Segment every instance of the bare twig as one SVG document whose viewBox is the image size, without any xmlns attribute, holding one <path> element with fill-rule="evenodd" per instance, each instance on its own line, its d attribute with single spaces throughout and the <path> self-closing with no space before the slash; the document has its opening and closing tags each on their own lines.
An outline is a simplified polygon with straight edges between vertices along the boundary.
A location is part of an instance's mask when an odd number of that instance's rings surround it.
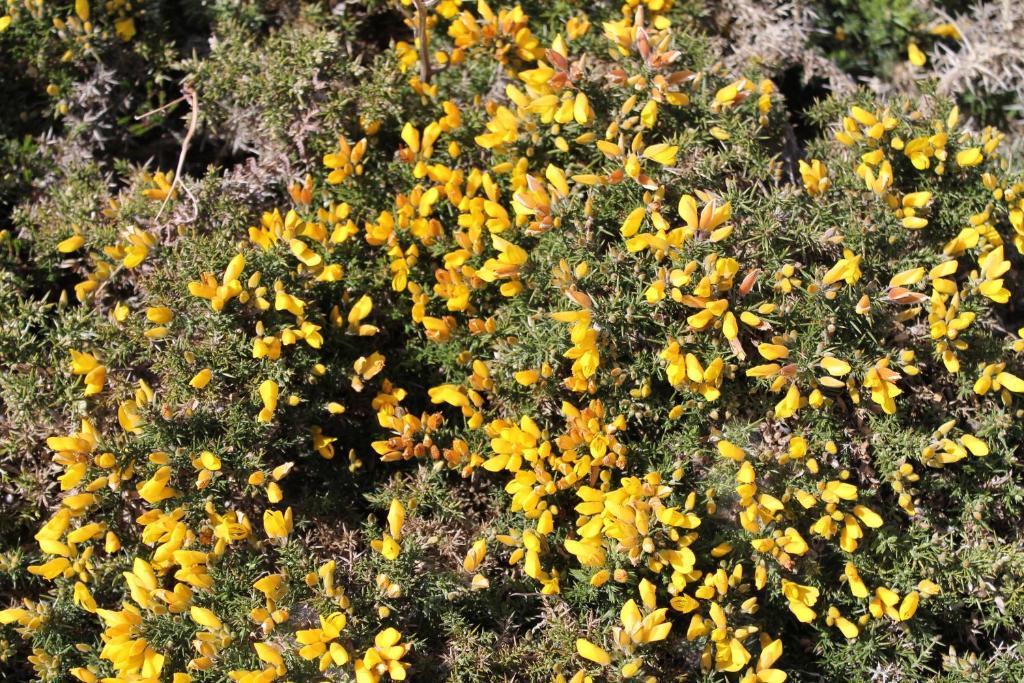
<svg viewBox="0 0 1024 683">
<path fill-rule="evenodd" d="M 92 294 L 92 298 L 94 301 L 98 301 L 103 291 L 116 277 L 124 268 L 123 262 L 112 271 L 107 278 L 103 280 Z"/>
<path fill-rule="evenodd" d="M 134 117 L 136 121 L 139 121 L 161 112 L 187 99 L 186 94 L 181 96 L 159 107 Z"/>
<path fill-rule="evenodd" d="M 156 217 L 158 221 L 176 188 L 179 184 L 190 198 L 193 204 L 194 214 L 193 219 L 198 216 L 198 204 L 194 196 L 181 180 L 181 176 L 191 140 L 196 130 L 199 116 L 199 107 L 198 94 L 189 83 L 185 82 L 182 88 L 185 96 L 189 99 L 191 110 L 190 124 L 182 143 L 177 165 L 172 183 Z"/>
<path fill-rule="evenodd" d="M 437 3 L 437 0 L 413 0 L 416 7 L 416 18 L 417 22 L 416 35 L 419 43 L 420 59 L 420 80 L 425 85 L 429 84 L 434 71 L 431 61 L 429 46 L 429 37 L 427 33 L 427 11 Z"/>
</svg>

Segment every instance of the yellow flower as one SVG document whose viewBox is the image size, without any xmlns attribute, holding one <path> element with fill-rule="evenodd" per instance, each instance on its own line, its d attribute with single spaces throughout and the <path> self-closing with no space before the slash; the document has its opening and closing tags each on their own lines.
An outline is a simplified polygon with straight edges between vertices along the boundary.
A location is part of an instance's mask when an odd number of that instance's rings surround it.
<svg viewBox="0 0 1024 683">
<path fill-rule="evenodd" d="M 163 172 L 158 171 L 148 180 L 156 187 L 147 188 L 142 193 L 148 198 L 155 201 L 163 201 L 169 197 L 177 197 L 177 189 L 171 190 L 174 178 L 174 171 Z"/>
<path fill-rule="evenodd" d="M 486 558 L 487 550 L 487 544 L 485 539 L 480 539 L 473 544 L 463 561 L 463 569 L 468 573 L 473 573 Z"/>
<path fill-rule="evenodd" d="M 194 388 L 200 390 L 206 388 L 212 379 L 212 372 L 210 368 L 204 368 L 194 375 L 189 382 L 189 385 Z"/>
<path fill-rule="evenodd" d="M 985 159 L 979 147 L 973 147 L 959 151 L 956 155 L 956 160 L 959 167 L 969 167 L 979 165 Z"/>
<path fill-rule="evenodd" d="M 586 15 L 581 14 L 576 16 L 570 17 L 566 22 L 566 34 L 570 40 L 575 40 L 583 36 L 589 31 L 591 24 Z"/>
<path fill-rule="evenodd" d="M 787 678 L 787 674 L 781 670 L 773 668 L 774 663 L 781 657 L 783 648 L 781 640 L 775 639 L 763 647 L 754 669 L 749 669 L 740 680 L 740 683 L 783 683 Z M 765 643 L 767 637 L 760 642 Z"/>
<path fill-rule="evenodd" d="M 377 634 L 374 640 L 374 646 L 366 651 L 363 657 L 355 661 L 355 671 L 357 683 L 378 683 L 385 673 L 393 680 L 400 681 L 406 679 L 409 665 L 400 659 L 408 652 L 409 646 L 400 642 L 402 637 L 401 633 L 393 628 L 388 628 Z"/>
<path fill-rule="evenodd" d="M 79 234 L 75 234 L 60 242 L 57 246 L 58 251 L 62 253 L 71 253 L 81 248 L 85 243 L 85 239 Z"/>
<path fill-rule="evenodd" d="M 263 403 L 263 407 L 258 415 L 258 421 L 263 422 L 270 422 L 272 419 L 277 406 L 279 390 L 278 384 L 272 380 L 264 380 L 259 387 L 259 394 Z"/>
<path fill-rule="evenodd" d="M 71 373 L 77 375 L 84 375 L 85 388 L 84 395 L 89 396 L 98 394 L 103 390 L 106 379 L 106 369 L 94 355 L 69 349 L 72 358 L 71 365 Z"/>
<path fill-rule="evenodd" d="M 667 608 L 654 609 L 644 616 L 633 600 L 628 600 L 620 610 L 620 618 L 623 626 L 613 629 L 616 642 L 629 653 L 636 645 L 663 640 L 668 636 L 672 626 L 671 622 L 666 621 Z"/>
<path fill-rule="evenodd" d="M 824 163 L 819 160 L 815 159 L 808 163 L 803 160 L 799 160 L 799 169 L 805 190 L 812 196 L 817 196 L 822 194 L 830 187 L 830 180 L 828 176 L 828 170 Z"/>
<path fill-rule="evenodd" d="M 286 539 L 293 528 L 293 517 L 291 507 L 288 507 L 283 513 L 278 510 L 265 510 L 263 516 L 264 531 L 270 539 Z"/>
<path fill-rule="evenodd" d="M 361 175 L 363 171 L 362 161 L 365 155 L 368 144 L 367 139 L 363 138 L 354 145 L 350 145 L 344 137 L 338 137 L 338 152 L 326 154 L 323 158 L 323 163 L 331 172 L 326 179 L 329 184 L 339 184 L 352 175 Z"/>
<path fill-rule="evenodd" d="M 915 42 L 912 41 L 908 43 L 907 48 L 908 59 L 913 66 L 918 67 L 924 66 L 927 60 L 927 56 L 923 53 Z"/>
<path fill-rule="evenodd" d="M 673 146 L 662 143 L 658 143 L 644 148 L 643 153 L 644 157 L 664 166 L 669 166 L 675 163 L 678 150 L 678 146 Z"/>
<path fill-rule="evenodd" d="M 606 666 L 611 663 L 611 657 L 609 653 L 600 647 L 585 639 L 580 638 L 575 641 L 577 652 L 580 656 L 601 666 Z"/>
<path fill-rule="evenodd" d="M 706 192 L 698 191 L 698 196 L 706 203 L 698 215 L 696 199 L 689 195 L 684 195 L 679 199 L 678 212 L 685 223 L 690 235 L 707 235 L 711 242 L 719 242 L 732 233 L 732 226 L 726 222 L 731 218 L 731 205 L 728 201 L 720 205 L 718 199 Z"/>
<path fill-rule="evenodd" d="M 503 106 L 498 106 L 491 120 L 486 125 L 488 132 L 475 137 L 476 144 L 485 149 L 492 149 L 515 143 L 519 135 L 517 118 L 510 110 Z"/>
<path fill-rule="evenodd" d="M 389 532 L 384 533 L 382 539 L 371 541 L 371 548 L 380 553 L 389 561 L 395 560 L 400 555 L 401 549 L 400 541 L 405 520 L 405 508 L 398 499 L 393 499 L 390 506 L 388 516 Z"/>
<path fill-rule="evenodd" d="M 880 406 L 886 414 L 894 414 L 896 410 L 894 398 L 904 392 L 895 385 L 901 379 L 901 375 L 889 367 L 889 359 L 887 358 L 879 361 L 869 370 L 864 379 L 863 386 L 871 391 L 871 399 Z"/>
<path fill-rule="evenodd" d="M 316 628 L 296 631 L 296 641 L 303 646 L 298 653 L 301 658 L 308 660 L 319 659 L 319 668 L 322 673 L 332 666 L 341 666 L 348 663 L 349 655 L 346 649 L 336 641 L 347 622 L 345 614 L 340 612 L 336 612 L 326 616 L 320 616 L 320 627 Z"/>
</svg>

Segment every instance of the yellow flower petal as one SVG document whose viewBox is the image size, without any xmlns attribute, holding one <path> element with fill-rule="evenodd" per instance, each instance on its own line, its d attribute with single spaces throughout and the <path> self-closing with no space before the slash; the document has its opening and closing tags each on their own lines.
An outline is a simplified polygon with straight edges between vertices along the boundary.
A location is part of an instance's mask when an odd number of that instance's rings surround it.
<svg viewBox="0 0 1024 683">
<path fill-rule="evenodd" d="M 579 655 L 586 659 L 596 663 L 602 666 L 606 666 L 611 663 L 611 657 L 608 652 L 587 640 L 581 638 L 576 640 L 576 648 Z"/>
</svg>

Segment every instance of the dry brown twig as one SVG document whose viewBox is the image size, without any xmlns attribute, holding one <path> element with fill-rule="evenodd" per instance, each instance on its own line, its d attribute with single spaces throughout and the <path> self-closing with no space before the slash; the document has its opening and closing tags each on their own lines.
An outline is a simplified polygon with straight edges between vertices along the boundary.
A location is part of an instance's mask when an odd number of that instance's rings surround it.
<svg viewBox="0 0 1024 683">
<path fill-rule="evenodd" d="M 198 94 L 189 82 L 185 81 L 182 85 L 183 97 L 188 99 L 191 107 L 190 123 L 182 142 L 177 165 L 171 185 L 156 217 L 158 221 L 171 198 L 172 198 L 175 190 L 179 185 L 189 197 L 193 206 L 193 215 L 188 221 L 194 221 L 198 216 L 198 203 L 195 197 L 185 184 L 181 182 L 181 178 L 190 143 L 197 129 L 200 109 L 199 105 Z"/>
<path fill-rule="evenodd" d="M 174 194 L 176 187 L 180 185 L 192 202 L 193 214 L 187 222 L 194 221 L 198 216 L 198 202 L 194 195 L 180 179 L 191 140 L 194 135 L 198 125 L 199 110 L 198 95 L 188 82 L 184 82 L 182 88 L 184 95 L 157 108 L 136 116 L 134 120 L 143 120 L 157 113 L 164 111 L 182 101 L 189 100 L 191 107 L 190 125 L 182 142 L 177 165 L 171 185 L 157 215 L 155 220 L 159 220 L 166 206 Z M 99 286 L 92 295 L 95 300 L 124 268 L 123 264 L 119 264 Z"/>
<path fill-rule="evenodd" d="M 166 110 L 187 99 L 187 95 L 183 95 L 169 102 L 168 102 L 161 106 L 134 117 L 135 121 L 141 121 L 151 116 Z"/>
<path fill-rule="evenodd" d="M 416 38 L 419 43 L 420 59 L 420 80 L 425 85 L 429 85 L 433 74 L 442 72 L 448 68 L 451 57 L 450 53 L 445 53 L 448 57 L 445 63 L 435 68 L 431 61 L 429 46 L 429 37 L 427 31 L 428 10 L 437 4 L 438 0 L 413 0 L 416 8 Z"/>
</svg>

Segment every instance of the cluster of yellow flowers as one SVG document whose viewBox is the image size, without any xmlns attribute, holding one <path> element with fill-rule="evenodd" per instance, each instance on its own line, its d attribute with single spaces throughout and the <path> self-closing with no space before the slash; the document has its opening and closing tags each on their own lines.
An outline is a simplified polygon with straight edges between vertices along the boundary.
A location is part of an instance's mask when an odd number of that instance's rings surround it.
<svg viewBox="0 0 1024 683">
<path fill-rule="evenodd" d="M 333 460 L 339 437 L 328 433 L 330 418 L 346 414 L 348 398 L 367 390 L 383 437 L 371 446 L 384 464 L 422 458 L 505 487 L 509 510 L 522 525 L 494 538 L 510 569 L 532 579 L 541 594 L 556 596 L 582 570 L 594 590 L 614 581 L 628 594 L 613 628 L 577 638 L 578 672 L 551 672 L 554 680 L 588 681 L 595 668 L 615 667 L 624 679 L 648 672 L 648 645 L 674 637 L 695 644 L 704 670 L 733 673 L 744 683 L 781 683 L 783 644 L 757 616 L 763 603 L 784 604 L 800 623 L 819 622 L 854 640 L 872 620 L 907 621 L 940 587 L 925 576 L 915 585 L 867 587 L 853 558 L 884 519 L 871 488 L 839 463 L 840 444 L 811 436 L 801 419 L 816 411 L 848 411 L 866 396 L 885 415 L 898 414 L 910 380 L 931 364 L 912 348 L 839 350 L 807 335 L 791 316 L 795 297 L 812 298 L 820 315 L 868 319 L 885 311 L 933 347 L 947 373 L 970 373 L 979 398 L 993 392 L 1008 407 L 1024 389 L 1011 358 L 997 358 L 977 369 L 960 366 L 980 306 L 1007 304 L 1008 249 L 1024 247 L 1024 186 L 1000 178 L 999 133 L 961 130 L 956 109 L 931 122 L 919 111 L 851 109 L 836 134 L 851 163 L 872 201 L 881 201 L 896 230 L 931 231 L 932 177 L 960 173 L 983 184 L 993 201 L 937 253 L 892 276 L 885 290 L 861 289 L 871 256 L 833 234 L 826 264 L 786 262 L 765 275 L 740 243 L 745 217 L 721 191 L 677 188 L 685 143 L 668 131 L 671 118 L 699 101 L 719 122 L 694 133 L 728 144 L 724 117 L 753 134 L 765 127 L 778 97 L 773 82 L 739 79 L 708 90 L 716 76 L 678 69 L 666 0 L 627 1 L 622 19 L 602 25 L 611 55 L 599 89 L 571 45 L 592 29 L 586 18 L 574 17 L 547 47 L 531 30 L 522 8 L 493 10 L 482 0 L 473 12 L 456 1 L 437 3 L 426 25 L 435 32 L 445 21 L 453 49 L 430 58 L 450 66 L 484 53 L 512 74 L 502 99 L 477 102 L 485 119 L 466 150 L 467 103 L 438 99 L 438 85 L 412 76 L 409 84 L 438 116 L 419 125 L 403 121 L 398 149 L 387 149 L 376 122 L 361 121 L 364 136 L 323 157 L 325 183 L 291 187 L 293 208 L 266 212 L 222 270 L 190 273 L 187 291 L 215 316 L 238 315 L 262 375 L 248 390 L 252 420 L 270 429 L 300 407 L 321 412 L 323 424 L 305 424 L 313 452 Z M 212 670 L 224 651 L 242 641 L 262 665 L 229 673 L 239 683 L 264 683 L 289 677 L 288 657 L 314 662 L 321 673 L 342 666 L 361 683 L 405 679 L 416 652 L 395 627 L 382 628 L 364 650 L 348 637 L 353 604 L 336 582 L 333 559 L 301 578 L 274 567 L 251 585 L 259 604 L 248 614 L 251 639 L 208 607 L 215 568 L 233 548 L 284 546 L 296 533 L 297 521 L 280 485 L 295 463 L 230 474 L 215 448 L 153 450 L 135 460 L 120 443 L 142 443 L 165 388 L 129 379 L 99 349 L 71 350 L 70 373 L 83 378 L 84 397 L 116 396 L 121 434 L 101 434 L 88 418 L 76 433 L 49 438 L 63 496 L 59 510 L 35 534 L 43 561 L 28 571 L 73 586 L 74 603 L 103 622 L 101 653 L 118 681 L 191 680 L 191 672 Z M 606 247 L 640 279 L 639 313 L 679 322 L 670 338 L 644 341 L 665 377 L 640 378 L 627 396 L 643 400 L 655 389 L 674 396 L 667 422 L 679 420 L 697 404 L 714 411 L 742 386 L 771 396 L 770 422 L 785 426 L 786 439 L 750 446 L 707 425 L 705 458 L 724 487 L 695 490 L 681 459 L 672 473 L 640 472 L 628 444 L 640 417 L 617 407 L 631 376 L 616 360 L 627 340 L 610 339 L 592 259 L 559 260 L 546 293 L 533 290 L 535 245 L 561 230 L 591 230 L 602 191 L 631 197 Z M 389 372 L 378 307 L 389 296 L 408 302 L 409 318 L 426 344 L 459 344 L 463 375 L 412 397 Z M 86 303 L 118 269 L 137 269 L 158 246 L 153 235 L 137 227 L 120 242 L 90 255 L 94 269 L 75 291 Z M 988 443 L 951 419 L 921 451 L 920 463 L 935 469 L 990 452 Z M 171 671 L 144 624 L 164 614 L 192 620 L 194 654 L 181 671 Z M 527 326 L 562 323 L 560 353 L 508 371 L 501 358 Z M 409 184 L 370 207 L 338 200 L 376 162 L 393 163 Z M 95 556 L 121 553 L 134 551 L 121 605 L 101 607 L 96 597 Z M 388 564 L 408 553 L 410 502 L 394 499 L 372 551 Z M 250 518 L 260 507 L 185 506 L 189 492 L 242 483 L 266 498 L 261 527 Z M 293 616 L 281 606 L 289 581 L 299 579 L 318 596 L 317 626 L 284 632 Z M 496 571 L 485 537 L 468 545 L 462 567 L 468 587 L 485 591 Z M 798 166 L 809 206 L 836 192 L 832 170 L 816 158 Z M 144 337 L 154 342 L 183 332 L 176 304 L 146 307 Z M 16 623 L 29 634 L 50 618 L 45 600 L 0 611 L 0 623 Z M 535 295 L 560 303 L 524 322 L 502 312 L 506 301 Z M 377 259 L 385 286 L 370 292 L 347 272 L 355 256 Z M 889 480 L 907 517 L 913 514 L 914 466 L 905 462 Z M 816 577 L 801 570 L 824 551 L 846 559 L 841 575 Z M 111 499 L 122 499 L 135 526 L 96 520 L 92 512 Z M 539 403 L 534 413 L 507 412 L 500 399 L 505 391 L 528 391 Z M 234 379 L 204 366 L 187 383 L 197 395 Z M 145 194 L 155 202 L 173 198 L 172 176 L 157 173 Z M 814 584 L 846 585 L 855 600 L 833 605 Z M 328 383 L 337 396 L 310 408 L 303 387 Z M 408 70 L 422 58 L 418 45 L 397 44 L 398 61 Z M 280 368 L 301 350 L 319 359 L 291 376 Z M 322 355 L 343 345 L 359 349 L 341 368 Z M 403 588 L 382 572 L 376 580 L 382 594 L 398 599 Z M 84 248 L 87 238 L 77 232 L 57 245 L 67 255 Z M 121 302 L 112 315 L 121 324 L 140 314 Z M 81 667 L 69 672 L 80 681 L 101 681 L 100 673 Z M 87 28 L 89 4 L 79 0 L 75 12 Z M 407 405 L 428 402 L 437 410 L 416 415 Z M 257 268 L 274 256 L 289 268 Z M 725 525 L 729 541 L 704 530 Z M 571 209 L 582 225 L 567 225 Z"/>
<path fill-rule="evenodd" d="M 52 23 L 61 38 L 88 47 L 91 37 L 95 34 L 103 34 L 103 29 L 95 24 L 90 0 L 74 0 L 71 12 L 65 15 L 49 12 L 55 3 L 44 0 L 6 0 L 6 12 L 0 16 L 0 33 L 6 31 L 10 26 L 23 18 L 39 20 L 51 14 Z M 136 33 L 136 29 L 130 0 L 107 0 L 100 5 L 112 21 L 114 34 L 119 40 L 127 42 L 133 39 Z M 71 53 L 70 49 L 64 56 L 65 60 L 70 59 Z"/>
</svg>

